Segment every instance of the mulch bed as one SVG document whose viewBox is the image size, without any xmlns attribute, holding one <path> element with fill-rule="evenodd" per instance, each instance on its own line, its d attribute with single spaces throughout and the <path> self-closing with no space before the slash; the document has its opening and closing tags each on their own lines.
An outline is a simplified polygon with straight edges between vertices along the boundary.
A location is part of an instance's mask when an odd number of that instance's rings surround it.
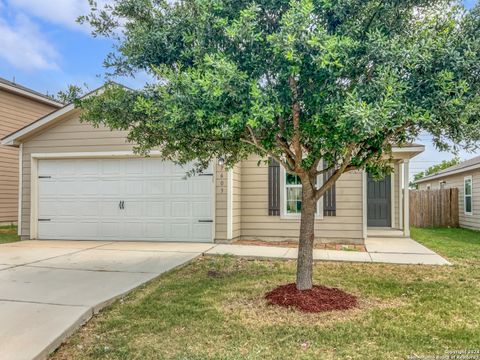
<svg viewBox="0 0 480 360">
<path fill-rule="evenodd" d="M 278 305 L 284 307 L 293 307 L 303 312 L 316 313 L 337 310 L 346 310 L 356 307 L 358 303 L 356 297 L 341 290 L 336 288 L 331 288 L 319 285 L 314 285 L 312 289 L 308 290 L 299 291 L 294 283 L 283 285 L 276 288 L 266 294 L 265 298 L 270 305 Z"/>
</svg>

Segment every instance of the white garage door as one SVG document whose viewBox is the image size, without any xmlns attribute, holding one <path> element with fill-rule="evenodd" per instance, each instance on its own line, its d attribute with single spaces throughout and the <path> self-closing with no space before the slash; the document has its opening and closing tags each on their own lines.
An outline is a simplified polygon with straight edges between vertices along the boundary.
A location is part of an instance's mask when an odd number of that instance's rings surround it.
<svg viewBox="0 0 480 360">
<path fill-rule="evenodd" d="M 209 169 L 201 176 L 185 177 L 188 167 L 184 168 L 155 158 L 130 158 L 126 159 L 92 159 L 38 160 L 38 239 L 120 240 L 173 241 L 189 241 L 212 242 L 213 222 L 213 177 Z"/>
</svg>

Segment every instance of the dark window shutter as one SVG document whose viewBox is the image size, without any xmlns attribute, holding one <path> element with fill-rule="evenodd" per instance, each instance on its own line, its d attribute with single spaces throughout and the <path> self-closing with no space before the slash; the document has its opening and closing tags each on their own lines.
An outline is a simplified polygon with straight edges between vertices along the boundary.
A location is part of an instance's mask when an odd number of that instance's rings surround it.
<svg viewBox="0 0 480 360">
<path fill-rule="evenodd" d="M 268 216 L 280 216 L 280 188 L 281 184 L 280 177 L 280 165 L 277 161 L 272 158 L 269 158 L 268 175 Z"/>
<path fill-rule="evenodd" d="M 336 184 L 334 184 L 331 188 L 327 190 L 323 197 L 323 210 L 324 216 L 336 216 Z M 335 169 L 330 169 L 330 170 L 326 172 L 323 174 L 323 178 L 324 182 L 328 180 L 333 173 Z M 323 163 L 323 167 L 327 166 L 327 165 L 324 161 Z"/>
</svg>

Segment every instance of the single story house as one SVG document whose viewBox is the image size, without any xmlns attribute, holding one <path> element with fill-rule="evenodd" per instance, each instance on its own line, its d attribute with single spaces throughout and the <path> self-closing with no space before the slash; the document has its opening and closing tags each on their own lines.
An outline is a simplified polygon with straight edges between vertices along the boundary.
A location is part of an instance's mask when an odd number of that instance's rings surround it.
<svg viewBox="0 0 480 360">
<path fill-rule="evenodd" d="M 447 168 L 436 173 L 425 177 L 416 181 L 419 190 L 449 188 L 458 188 L 459 192 L 459 224 L 461 227 L 480 230 L 480 156 L 478 156 Z"/>
<path fill-rule="evenodd" d="M 0 138 L 28 124 L 42 116 L 51 112 L 63 106 L 64 105 L 40 93 L 0 77 Z M 7 224 L 16 223 L 18 218 L 18 210 L 19 162 L 19 153 L 17 148 L 0 145 L 0 225 Z"/>
<path fill-rule="evenodd" d="M 93 127 L 79 121 L 79 109 L 70 104 L 5 137 L 1 143 L 20 149 L 21 159 L 21 210 L 19 216 L 19 233 L 23 239 L 121 240 L 227 242 L 239 239 L 248 240 L 275 241 L 296 240 L 299 232 L 299 211 L 301 199 L 298 181 L 274 163 L 257 165 L 258 159 L 253 157 L 240 163 L 231 170 L 227 170 L 217 163 L 199 176 L 185 177 L 186 169 L 161 160 L 155 150 L 146 159 L 133 154 L 131 144 L 127 142 L 125 132 Z M 373 181 L 364 171 L 354 171 L 344 174 L 324 198 L 319 201 L 316 228 L 316 241 L 349 244 L 363 244 L 371 229 L 388 229 L 401 236 L 409 236 L 408 193 L 409 159 L 425 150 L 422 145 L 413 144 L 409 146 L 393 149 L 394 173 L 381 181 Z M 401 195 L 406 188 L 406 196 Z"/>
</svg>

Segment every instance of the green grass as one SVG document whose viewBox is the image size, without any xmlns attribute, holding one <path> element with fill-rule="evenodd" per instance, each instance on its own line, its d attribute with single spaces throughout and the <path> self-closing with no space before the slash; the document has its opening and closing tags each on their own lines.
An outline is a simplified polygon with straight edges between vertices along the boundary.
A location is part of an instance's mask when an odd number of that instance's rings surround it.
<svg viewBox="0 0 480 360">
<path fill-rule="evenodd" d="M 225 257 L 200 259 L 180 269 L 165 274 L 127 296 L 99 314 L 76 334 L 53 355 L 54 359 L 188 359 L 196 360 L 249 359 L 405 359 L 410 355 L 445 355 L 445 350 L 480 349 L 480 264 L 477 257 L 480 252 L 480 238 L 478 233 L 455 229 L 413 229 L 412 236 L 454 261 L 454 266 L 427 266 L 333 263 L 322 262 L 315 265 L 314 282 L 340 288 L 358 296 L 361 304 L 360 308 L 343 312 L 332 312 L 321 314 L 308 314 L 266 305 L 262 294 L 278 285 L 294 281 L 295 262 L 250 261 Z"/>
<path fill-rule="evenodd" d="M 453 228 L 443 228 L 429 229 L 411 228 L 411 235 L 412 237 L 426 246 L 436 251 L 442 255 L 451 259 L 454 261 L 459 260 L 463 260 L 466 262 L 475 262 L 478 266 L 480 263 L 480 231 L 476 231 L 467 229 Z"/>
<path fill-rule="evenodd" d="M 19 241 L 19 237 L 17 234 L 17 227 L 13 225 L 9 225 L 7 226 L 0 226 L 0 244 L 4 243 L 8 243 L 12 242 Z"/>
</svg>

